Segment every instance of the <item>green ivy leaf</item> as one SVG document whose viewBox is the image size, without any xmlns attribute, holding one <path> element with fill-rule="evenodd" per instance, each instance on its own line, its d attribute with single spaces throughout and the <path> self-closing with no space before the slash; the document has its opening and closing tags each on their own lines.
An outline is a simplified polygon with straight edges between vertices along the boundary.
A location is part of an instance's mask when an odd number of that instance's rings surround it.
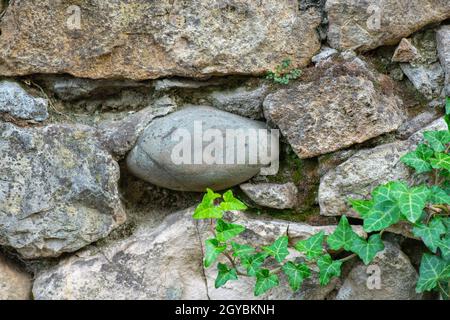
<svg viewBox="0 0 450 320">
<path fill-rule="evenodd" d="M 374 206 L 379 205 L 384 206 L 384 202 L 389 204 L 392 202 L 397 202 L 400 195 L 407 191 L 409 187 L 405 183 L 397 181 L 393 181 L 383 185 L 379 186 L 372 191 L 372 195 L 374 202 Z"/>
<path fill-rule="evenodd" d="M 228 281 L 232 280 L 236 280 L 238 279 L 236 270 L 234 268 L 230 269 L 228 267 L 226 264 L 218 263 L 218 274 L 215 281 L 215 288 L 219 288 L 226 284 Z"/>
<path fill-rule="evenodd" d="M 197 207 L 194 212 L 193 218 L 198 220 L 203 219 L 221 219 L 223 215 L 223 211 L 216 206 L 214 206 L 214 200 L 221 197 L 221 195 L 213 192 L 212 190 L 208 188 L 206 193 L 203 198 L 201 203 Z"/>
<path fill-rule="evenodd" d="M 233 251 L 233 256 L 235 257 L 242 258 L 240 259 L 247 257 L 251 255 L 255 252 L 255 249 L 252 247 L 248 245 L 242 245 L 235 242 L 231 242 L 231 244 Z"/>
<path fill-rule="evenodd" d="M 443 218 L 442 221 L 444 225 L 445 226 L 447 231 L 446 233 L 446 237 L 450 237 L 450 217 L 445 217 L 447 218 Z"/>
<path fill-rule="evenodd" d="M 287 236 L 283 236 L 279 238 L 270 246 L 266 246 L 262 248 L 265 252 L 274 257 L 277 261 L 281 263 L 289 254 L 288 247 L 288 238 Z"/>
<path fill-rule="evenodd" d="M 450 171 L 450 157 L 448 154 L 442 153 L 436 153 L 434 157 L 435 158 L 430 159 L 430 162 L 433 168 L 436 169 L 444 169 Z"/>
<path fill-rule="evenodd" d="M 333 261 L 330 255 L 326 254 L 322 256 L 318 260 L 317 264 L 319 268 L 319 279 L 320 285 L 324 286 L 328 284 L 333 277 L 339 277 L 341 273 L 341 271 L 342 261 L 336 260 L 338 261 Z"/>
<path fill-rule="evenodd" d="M 318 233 L 305 240 L 298 241 L 295 245 L 295 249 L 306 254 L 307 259 L 311 260 L 316 258 L 322 255 L 323 251 L 324 232 L 322 231 Z"/>
<path fill-rule="evenodd" d="M 444 190 L 437 186 L 432 186 L 431 189 L 431 193 L 429 199 L 429 201 L 433 204 L 450 204 L 450 195 Z"/>
<path fill-rule="evenodd" d="M 266 253 L 258 253 L 256 254 L 251 256 L 245 257 L 242 259 L 242 266 L 247 269 L 247 274 L 250 276 L 255 276 L 260 269 L 265 260 L 268 256 L 268 254 Z"/>
<path fill-rule="evenodd" d="M 439 217 L 434 217 L 428 225 L 420 223 L 415 225 L 413 229 L 413 234 L 418 237 L 420 237 L 428 248 L 434 253 L 436 253 L 440 241 L 441 235 L 446 234 L 446 228 L 442 221 Z"/>
<path fill-rule="evenodd" d="M 304 264 L 296 264 L 290 261 L 283 265 L 282 269 L 283 271 L 286 275 L 288 279 L 289 284 L 293 291 L 295 292 L 299 290 L 303 282 L 306 278 L 310 277 L 311 273 L 310 269 Z"/>
<path fill-rule="evenodd" d="M 256 275 L 257 280 L 256 281 L 254 293 L 255 296 L 258 296 L 279 285 L 279 280 L 277 275 L 273 274 L 271 274 L 269 270 L 265 269 L 261 269 Z"/>
<path fill-rule="evenodd" d="M 408 188 L 406 184 L 402 182 L 393 181 L 375 188 L 372 193 L 373 200 L 374 204 L 370 211 L 364 216 L 364 230 L 368 232 L 379 231 L 384 229 L 400 221 L 401 217 L 401 213 L 398 201 L 400 195 L 408 191 Z"/>
<path fill-rule="evenodd" d="M 410 189 L 400 195 L 399 200 L 399 205 L 401 213 L 407 218 L 407 220 L 413 223 L 417 222 L 421 217 L 422 215 L 431 191 L 425 186 L 418 186 Z"/>
<path fill-rule="evenodd" d="M 450 278 L 450 263 L 447 263 L 438 257 L 434 255 L 428 254 L 424 254 L 421 263 L 419 273 L 419 279 L 417 283 L 416 290 L 418 292 L 430 291 L 438 286 L 439 282 L 444 281 L 448 281 Z"/>
<path fill-rule="evenodd" d="M 205 243 L 205 251 L 204 264 L 205 268 L 207 268 L 211 266 L 217 259 L 222 252 L 226 250 L 226 246 L 225 244 L 221 244 L 217 239 L 207 239 Z"/>
<path fill-rule="evenodd" d="M 355 233 L 350 225 L 346 216 L 342 216 L 338 225 L 335 231 L 327 238 L 327 242 L 329 246 L 332 250 L 338 250 L 343 248 L 348 251 L 350 251 L 353 242 L 356 237 L 358 237 L 356 233 Z"/>
<path fill-rule="evenodd" d="M 244 231 L 245 231 L 245 227 L 240 225 L 225 222 L 224 220 L 220 219 L 217 222 L 216 229 L 217 233 L 216 236 L 217 240 L 221 242 L 225 242 L 235 237 Z"/>
<path fill-rule="evenodd" d="M 384 249 L 384 244 L 381 238 L 380 234 L 374 234 L 367 241 L 363 238 L 359 237 L 355 239 L 352 245 L 351 251 L 357 254 L 361 259 L 366 266 L 373 260 L 377 253 Z"/>
<path fill-rule="evenodd" d="M 420 158 L 426 161 L 428 161 L 434 154 L 434 152 L 432 148 L 431 148 L 427 145 L 423 143 L 422 143 L 418 145 L 415 151 Z"/>
<path fill-rule="evenodd" d="M 447 130 L 443 130 L 439 131 L 428 131 L 423 133 L 424 137 L 428 142 L 435 152 L 442 152 L 446 150 L 446 144 L 450 143 L 450 132 Z"/>
<path fill-rule="evenodd" d="M 229 190 L 223 194 L 223 198 L 224 200 L 219 206 L 222 210 L 227 211 L 233 211 L 246 210 L 247 206 L 242 202 L 236 198 L 234 196 L 231 190 Z"/>
<path fill-rule="evenodd" d="M 351 199 L 350 202 L 351 205 L 354 210 L 358 213 L 359 213 L 362 218 L 366 217 L 368 213 L 372 208 L 374 203 L 373 200 L 352 199 Z"/>
<path fill-rule="evenodd" d="M 440 251 L 441 249 L 442 256 L 446 261 L 450 261 L 450 236 L 446 236 L 444 239 L 440 240 L 439 244 L 438 244 Z"/>
<path fill-rule="evenodd" d="M 368 214 L 364 219 L 363 227 L 366 232 L 380 231 L 387 228 L 392 225 L 400 221 L 401 215 L 400 209 L 396 202 L 384 202 L 384 203 L 376 205 Z"/>
<path fill-rule="evenodd" d="M 450 97 L 446 97 L 446 102 L 445 109 L 446 115 L 450 115 Z"/>
<path fill-rule="evenodd" d="M 403 156 L 400 160 L 405 164 L 415 169 L 417 173 L 423 173 L 428 172 L 432 170 L 432 168 L 429 162 L 421 157 L 416 151 L 412 151 Z"/>
</svg>

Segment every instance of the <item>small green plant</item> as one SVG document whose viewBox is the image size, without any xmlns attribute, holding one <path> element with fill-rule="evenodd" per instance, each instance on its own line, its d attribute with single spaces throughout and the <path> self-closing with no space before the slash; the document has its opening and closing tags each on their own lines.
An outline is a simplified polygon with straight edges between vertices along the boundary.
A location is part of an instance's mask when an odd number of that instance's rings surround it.
<svg viewBox="0 0 450 320">
<path fill-rule="evenodd" d="M 367 240 L 355 233 L 346 216 L 342 216 L 334 232 L 330 235 L 320 232 L 306 239 L 294 243 L 289 237 L 288 231 L 268 246 L 256 247 L 232 241 L 240 234 L 245 231 L 245 227 L 231 222 L 225 213 L 231 211 L 241 211 L 247 209 L 246 205 L 234 197 L 231 191 L 224 192 L 223 196 L 208 189 L 201 203 L 196 209 L 193 216 L 196 219 L 210 219 L 213 238 L 206 240 L 204 264 L 206 268 L 212 266 L 220 256 L 224 256 L 226 263 L 217 263 L 218 274 L 215 283 L 216 289 L 231 281 L 237 280 L 241 277 L 255 277 L 254 295 L 258 296 L 279 285 L 279 274 L 284 273 L 293 292 L 300 289 L 303 281 L 309 277 L 314 264 L 319 271 L 319 281 L 321 285 L 327 285 L 333 277 L 340 277 L 343 262 L 358 256 L 366 266 L 371 263 L 377 254 L 384 249 L 382 235 L 386 229 L 401 221 L 409 223 L 415 236 L 421 239 L 430 251 L 422 256 L 419 279 L 416 288 L 417 292 L 438 291 L 444 299 L 449 299 L 450 290 L 450 130 L 423 132 L 425 143 L 419 144 L 416 149 L 403 156 L 401 161 L 415 170 L 417 174 L 426 174 L 429 178 L 428 184 L 410 186 L 406 182 L 394 181 L 379 186 L 373 190 L 369 199 L 355 199 L 349 200 L 352 207 L 363 218 L 363 228 L 369 235 Z M 292 250 L 304 253 L 305 259 L 288 259 Z M 450 129 L 450 99 L 447 98 L 445 119 Z M 333 259 L 337 252 L 341 255 L 347 252 L 342 259 Z"/>
<path fill-rule="evenodd" d="M 266 77 L 266 79 L 273 81 L 275 83 L 285 85 L 289 84 L 290 81 L 298 79 L 301 75 L 301 70 L 295 68 L 291 68 L 291 60 L 289 59 L 284 59 L 281 64 L 276 67 L 275 71 L 268 71 Z"/>
</svg>

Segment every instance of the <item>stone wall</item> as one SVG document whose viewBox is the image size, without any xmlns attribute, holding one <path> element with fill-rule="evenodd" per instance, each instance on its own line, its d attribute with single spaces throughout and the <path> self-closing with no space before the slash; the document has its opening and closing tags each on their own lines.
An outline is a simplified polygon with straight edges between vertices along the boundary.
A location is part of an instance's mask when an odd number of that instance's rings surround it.
<svg viewBox="0 0 450 320">
<path fill-rule="evenodd" d="M 202 270 L 202 242 L 208 235 L 208 228 L 191 220 L 192 207 L 199 203 L 206 186 L 218 190 L 231 189 L 251 207 L 248 213 L 237 214 L 254 236 L 241 240 L 264 245 L 278 237 L 287 227 L 301 239 L 316 232 L 333 230 L 341 214 L 357 217 L 347 205 L 347 198 L 364 195 L 381 183 L 395 179 L 412 179 L 411 172 L 397 160 L 420 142 L 421 131 L 443 127 L 443 100 L 450 95 L 450 5 L 447 0 L 384 0 L 381 5 L 375 0 L 285 0 L 103 1 L 29 0 L 25 1 L 0 1 L 0 204 L 0 299 L 252 299 L 251 283 L 227 284 L 226 289 L 214 289 L 214 270 Z M 171 152 L 176 144 L 169 136 L 180 127 L 195 135 L 195 121 L 201 121 L 206 129 L 280 129 L 279 170 L 275 175 L 260 175 L 263 163 L 175 165 Z M 265 299 L 423 299 L 412 290 L 417 279 L 417 250 L 410 250 L 409 232 L 396 228 L 388 237 L 385 250 L 377 256 L 378 263 L 393 282 L 375 294 L 367 290 L 362 265 L 353 261 L 347 272 L 324 288 L 319 286 L 316 274 L 295 294 L 282 288 L 261 296 Z M 276 84 L 264 76 L 288 59 L 290 69 L 301 69 L 301 76 L 286 85 Z M 399 280 L 393 275 L 400 270 L 403 277 Z M 241 152 L 252 152 L 247 144 Z"/>
</svg>

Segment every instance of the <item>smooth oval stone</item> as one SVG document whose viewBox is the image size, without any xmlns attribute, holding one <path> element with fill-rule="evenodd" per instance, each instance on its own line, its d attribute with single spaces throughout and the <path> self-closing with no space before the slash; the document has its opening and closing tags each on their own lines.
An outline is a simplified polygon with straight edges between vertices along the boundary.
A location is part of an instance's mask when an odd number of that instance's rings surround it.
<svg viewBox="0 0 450 320">
<path fill-rule="evenodd" d="M 255 161 L 249 161 L 249 150 L 253 153 L 254 139 L 247 139 L 245 144 L 239 148 L 236 143 L 236 148 L 238 156 L 247 155 L 245 161 L 230 163 L 225 156 L 233 146 L 230 142 L 226 144 L 227 130 L 243 129 L 246 136 L 251 128 L 255 132 L 266 135 L 267 141 L 271 141 L 265 123 L 252 120 L 210 107 L 202 106 L 189 106 L 164 117 L 156 119 L 148 125 L 127 158 L 127 165 L 132 174 L 146 181 L 165 188 L 182 191 L 194 191 L 203 192 L 207 187 L 217 190 L 222 190 L 246 181 L 258 173 L 265 163 L 261 163 L 260 158 Z M 213 141 L 223 141 L 223 148 L 218 148 L 224 156 L 217 159 L 223 159 L 223 163 L 216 161 L 215 163 L 205 162 L 206 157 L 194 163 L 196 156 L 204 154 Z M 209 129 L 218 129 L 216 138 L 208 141 L 203 141 L 203 134 Z M 174 162 L 173 154 L 180 156 L 190 155 L 190 159 L 185 157 L 182 164 L 179 156 Z M 182 142 L 186 143 L 189 147 L 182 152 L 180 148 Z M 263 145 L 265 140 L 257 139 L 256 143 Z M 195 141 L 201 141 L 195 149 Z M 216 155 L 213 151 L 208 154 Z M 200 150 L 195 153 L 194 150 Z"/>
</svg>

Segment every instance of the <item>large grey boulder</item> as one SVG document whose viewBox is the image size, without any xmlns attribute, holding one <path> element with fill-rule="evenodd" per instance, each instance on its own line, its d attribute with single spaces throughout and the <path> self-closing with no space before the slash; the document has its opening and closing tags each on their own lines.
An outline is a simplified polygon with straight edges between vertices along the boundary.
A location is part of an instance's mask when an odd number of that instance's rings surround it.
<svg viewBox="0 0 450 320">
<path fill-rule="evenodd" d="M 203 78 L 207 76 L 234 74 L 261 74 L 276 67 L 284 58 L 291 58 L 295 66 L 305 66 L 320 47 L 320 43 L 316 28 L 322 20 L 317 9 L 313 8 L 300 12 L 297 2 L 273 0 L 257 1 L 234 1 L 198 0 L 194 3 L 183 1 L 161 0 L 79 1 L 75 3 L 49 0 L 12 1 L 1 22 L 0 51 L 0 75 L 20 75 L 42 73 L 66 73 L 83 78 L 123 78 L 137 80 L 174 76 Z"/>
<path fill-rule="evenodd" d="M 119 167 L 110 154 L 105 151 L 94 137 L 94 129 L 80 125 L 53 125 L 37 128 L 20 128 L 8 123 L 0 123 L 0 171 L 2 175 L 0 181 L 0 245 L 13 247 L 26 258 L 53 257 L 63 253 L 75 251 L 90 243 L 107 236 L 111 230 L 125 221 L 125 214 L 120 201 L 117 186 L 119 175 Z"/>
<path fill-rule="evenodd" d="M 436 35 L 437 43 L 437 48 L 440 61 L 445 73 L 445 92 L 446 96 L 450 96 L 450 25 L 444 25 L 439 28 Z"/>
<path fill-rule="evenodd" d="M 41 98 L 36 98 L 27 93 L 18 83 L 6 80 L 0 82 L 0 113 L 6 113 L 14 117 L 25 120 L 32 120 L 42 122 L 48 118 L 48 100 Z"/>
<path fill-rule="evenodd" d="M 322 215 L 333 216 L 338 216 L 343 214 L 358 217 L 357 213 L 350 209 L 348 203 L 348 199 L 353 198 L 361 199 L 366 197 L 377 186 L 393 180 L 404 180 L 412 182 L 418 182 L 419 177 L 416 177 L 410 169 L 399 160 L 402 156 L 416 147 L 419 142 L 423 141 L 422 135 L 423 131 L 437 130 L 445 130 L 447 127 L 443 119 L 441 118 L 411 136 L 408 140 L 395 142 L 359 151 L 337 167 L 328 171 L 321 179 L 318 198 L 321 212 Z"/>
<path fill-rule="evenodd" d="M 410 0 L 406 1 L 392 0 L 367 0 L 363 1 L 347 0 L 327 0 L 326 7 L 329 22 L 328 41 L 333 48 L 340 49 L 355 49 L 366 51 L 385 45 L 393 45 L 429 24 L 439 22 L 450 18 L 450 7 L 447 0 Z"/>
<path fill-rule="evenodd" d="M 30 275 L 20 269 L 0 254 L 0 300 L 27 300 L 31 298 L 31 289 L 32 283 Z"/>
<path fill-rule="evenodd" d="M 395 130 L 403 123 L 404 117 L 399 99 L 387 90 L 382 89 L 379 84 L 384 83 L 388 86 L 392 86 L 389 79 L 369 69 L 367 65 L 360 59 L 351 54 L 346 53 L 337 58 L 327 61 L 318 68 L 306 71 L 303 81 L 286 89 L 281 89 L 267 97 L 264 102 L 264 113 L 267 119 L 277 125 L 296 153 L 301 158 L 309 158 L 339 150 Z"/>
<path fill-rule="evenodd" d="M 377 254 L 373 261 L 367 266 L 360 261 L 354 266 L 345 280 L 336 297 L 337 300 L 417 300 L 422 298 L 421 294 L 416 293 L 415 289 L 418 278 L 417 272 L 411 263 L 407 255 L 402 252 L 397 246 L 389 242 L 385 241 L 385 249 Z"/>
<path fill-rule="evenodd" d="M 230 130 L 242 130 L 245 136 L 250 133 L 249 129 L 260 130 L 267 136 L 267 132 L 265 124 L 213 108 L 201 106 L 189 106 L 162 118 L 155 119 L 145 130 L 135 146 L 127 157 L 127 165 L 131 173 L 144 180 L 166 188 L 184 191 L 204 191 L 208 187 L 218 191 L 241 183 L 257 174 L 264 165 L 258 160 L 252 163 L 248 156 L 252 146 L 259 148 L 264 141 L 257 139 L 239 139 L 234 139 Z M 242 163 L 236 162 L 239 156 L 244 156 Z M 232 161 L 228 161 L 227 154 L 232 154 Z M 211 147 L 212 143 L 217 143 L 215 151 Z M 202 137 L 209 132 L 213 137 Z"/>
<path fill-rule="evenodd" d="M 37 274 L 33 287 L 33 294 L 36 299 L 191 299 L 254 299 L 253 294 L 254 279 L 229 282 L 221 289 L 214 289 L 214 280 L 217 273 L 214 267 L 204 270 L 202 266 L 203 252 L 202 243 L 211 236 L 209 222 L 197 222 L 192 218 L 193 210 L 189 209 L 169 215 L 158 227 L 141 224 L 131 237 L 102 246 L 90 247 L 71 257 L 61 260 L 59 264 Z M 300 240 L 321 231 L 329 234 L 335 230 L 335 226 L 314 227 L 306 224 L 255 219 L 245 214 L 236 212 L 233 218 L 249 230 L 242 234 L 237 241 L 254 245 L 266 245 L 285 233 L 289 225 L 289 232 L 294 240 Z M 260 299 L 324 299 L 336 286 L 338 278 L 334 280 L 327 286 L 321 288 L 317 281 L 317 274 L 314 272 L 314 278 L 305 282 L 305 287 L 296 294 L 291 292 L 284 278 L 281 286 L 257 298 Z M 355 231 L 364 236 L 360 227 L 355 227 Z"/>
</svg>

